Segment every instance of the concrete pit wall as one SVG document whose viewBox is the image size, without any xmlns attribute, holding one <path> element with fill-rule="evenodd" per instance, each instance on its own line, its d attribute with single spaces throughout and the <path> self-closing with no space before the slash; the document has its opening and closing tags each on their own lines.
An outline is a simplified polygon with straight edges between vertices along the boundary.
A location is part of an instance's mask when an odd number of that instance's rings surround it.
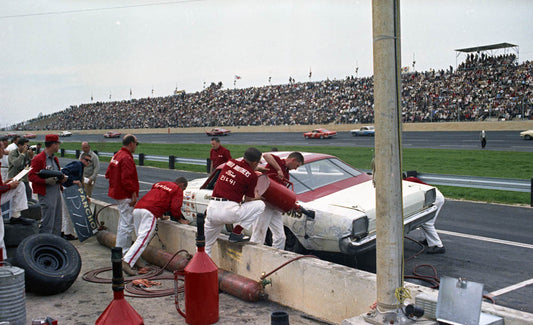
<svg viewBox="0 0 533 325">
<path fill-rule="evenodd" d="M 318 318 L 339 324 L 346 319 L 351 319 L 345 324 L 365 324 L 363 320 L 353 317 L 370 312 L 370 307 L 376 300 L 376 275 L 314 258 L 302 258 L 289 264 L 268 277 L 273 283 L 265 288 L 270 300 L 303 312 Z M 221 268 L 251 279 L 259 281 L 262 274 L 270 272 L 281 265 L 301 255 L 290 252 L 277 250 L 267 246 L 251 244 L 232 244 L 227 241 L 227 236 L 221 234 L 212 251 L 214 262 Z M 150 245 L 173 253 L 183 248 L 192 254 L 196 251 L 195 241 L 196 227 L 180 224 L 170 221 L 158 220 L 158 231 Z M 532 324 L 533 314 L 523 312 L 483 302 L 483 311 L 504 318 L 505 325 L 521 325 Z M 116 233 L 118 212 L 115 205 L 102 210 L 98 216 L 99 221 L 104 223 L 108 230 Z M 416 296 L 422 293 L 437 300 L 438 291 L 408 283 L 404 284 L 410 290 L 412 298 L 408 303 L 413 303 Z M 104 202 L 92 199 L 92 203 L 98 211 L 109 204 Z"/>
</svg>

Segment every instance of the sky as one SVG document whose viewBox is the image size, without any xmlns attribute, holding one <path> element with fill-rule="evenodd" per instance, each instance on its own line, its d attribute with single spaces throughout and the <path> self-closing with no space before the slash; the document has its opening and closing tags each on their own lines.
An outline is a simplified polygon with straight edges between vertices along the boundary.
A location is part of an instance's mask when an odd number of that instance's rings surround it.
<svg viewBox="0 0 533 325">
<path fill-rule="evenodd" d="M 368 0 L 150 0 L 6 0 L 0 2 L 0 127 L 63 110 L 74 105 L 99 101 L 103 102 L 172 95 L 175 89 L 191 92 L 200 91 L 212 82 L 223 82 L 224 89 L 269 85 L 289 83 L 289 76 L 299 82 L 340 79 L 350 76 L 366 77 L 373 75 L 372 38 L 372 2 Z M 443 1 L 407 0 L 400 2 L 402 65 L 414 70 L 445 69 L 464 60 L 464 55 L 457 58 L 455 49 L 506 42 L 519 45 L 519 61 L 533 60 L 533 0 L 449 0 Z"/>
</svg>

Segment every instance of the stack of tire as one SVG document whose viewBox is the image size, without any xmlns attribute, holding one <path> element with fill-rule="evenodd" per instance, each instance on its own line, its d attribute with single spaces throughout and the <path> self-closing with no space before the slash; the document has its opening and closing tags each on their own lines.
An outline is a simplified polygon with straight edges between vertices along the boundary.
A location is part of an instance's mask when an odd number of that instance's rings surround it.
<svg viewBox="0 0 533 325">
<path fill-rule="evenodd" d="M 78 251 L 71 243 L 57 235 L 41 233 L 29 236 L 22 241 L 17 248 L 17 254 L 14 260 L 15 265 L 25 270 L 25 280 L 26 290 L 41 295 L 51 295 L 60 293 L 65 291 L 74 283 L 78 276 L 81 269 L 82 262 Z"/>
<path fill-rule="evenodd" d="M 81 269 L 81 258 L 78 251 L 71 243 L 57 235 L 38 233 L 38 226 L 41 215 L 40 206 L 36 204 L 31 204 L 28 210 L 23 210 L 19 219 L 11 219 L 9 223 L 5 223 L 5 244 L 12 264 L 25 270 L 25 290 L 41 295 L 52 295 L 66 291 L 75 281 Z"/>
</svg>

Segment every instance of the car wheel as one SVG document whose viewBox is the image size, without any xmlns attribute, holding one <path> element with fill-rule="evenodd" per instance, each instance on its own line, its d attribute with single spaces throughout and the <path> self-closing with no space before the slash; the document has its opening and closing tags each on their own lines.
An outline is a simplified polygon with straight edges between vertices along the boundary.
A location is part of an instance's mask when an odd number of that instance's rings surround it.
<svg viewBox="0 0 533 325">
<path fill-rule="evenodd" d="M 64 239 L 55 235 L 42 233 L 30 236 L 23 240 L 18 246 L 15 260 L 15 264 L 25 270 L 25 279 L 26 289 L 40 295 L 52 295 L 66 291 L 74 282 L 77 278 L 81 269 L 81 258 L 79 253 L 73 245 Z"/>
<path fill-rule="evenodd" d="M 525 137 L 525 140 L 531 140 L 531 136 L 529 135 L 525 135 L 524 139 Z"/>
<path fill-rule="evenodd" d="M 355 133 L 352 133 L 352 136 L 355 137 L 357 136 L 357 133 L 353 132 Z"/>
<path fill-rule="evenodd" d="M 284 229 L 286 237 L 285 250 L 301 254 L 305 254 L 307 251 L 302 245 L 297 238 L 289 229 L 285 227 Z"/>
<path fill-rule="evenodd" d="M 324 139 L 324 136 L 322 135 L 321 134 L 320 139 Z"/>
<path fill-rule="evenodd" d="M 305 139 L 309 139 L 309 136 L 305 135 L 307 136 L 304 136 Z"/>
</svg>

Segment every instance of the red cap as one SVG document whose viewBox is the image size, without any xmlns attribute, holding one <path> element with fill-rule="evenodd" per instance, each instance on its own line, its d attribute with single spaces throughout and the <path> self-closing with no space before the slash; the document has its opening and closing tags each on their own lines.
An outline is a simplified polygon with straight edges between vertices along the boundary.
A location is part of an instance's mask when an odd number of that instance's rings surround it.
<svg viewBox="0 0 533 325">
<path fill-rule="evenodd" d="M 58 135 L 54 134 L 47 134 L 45 137 L 45 142 L 54 142 L 61 143 L 61 141 L 59 141 L 59 139 Z"/>
</svg>

